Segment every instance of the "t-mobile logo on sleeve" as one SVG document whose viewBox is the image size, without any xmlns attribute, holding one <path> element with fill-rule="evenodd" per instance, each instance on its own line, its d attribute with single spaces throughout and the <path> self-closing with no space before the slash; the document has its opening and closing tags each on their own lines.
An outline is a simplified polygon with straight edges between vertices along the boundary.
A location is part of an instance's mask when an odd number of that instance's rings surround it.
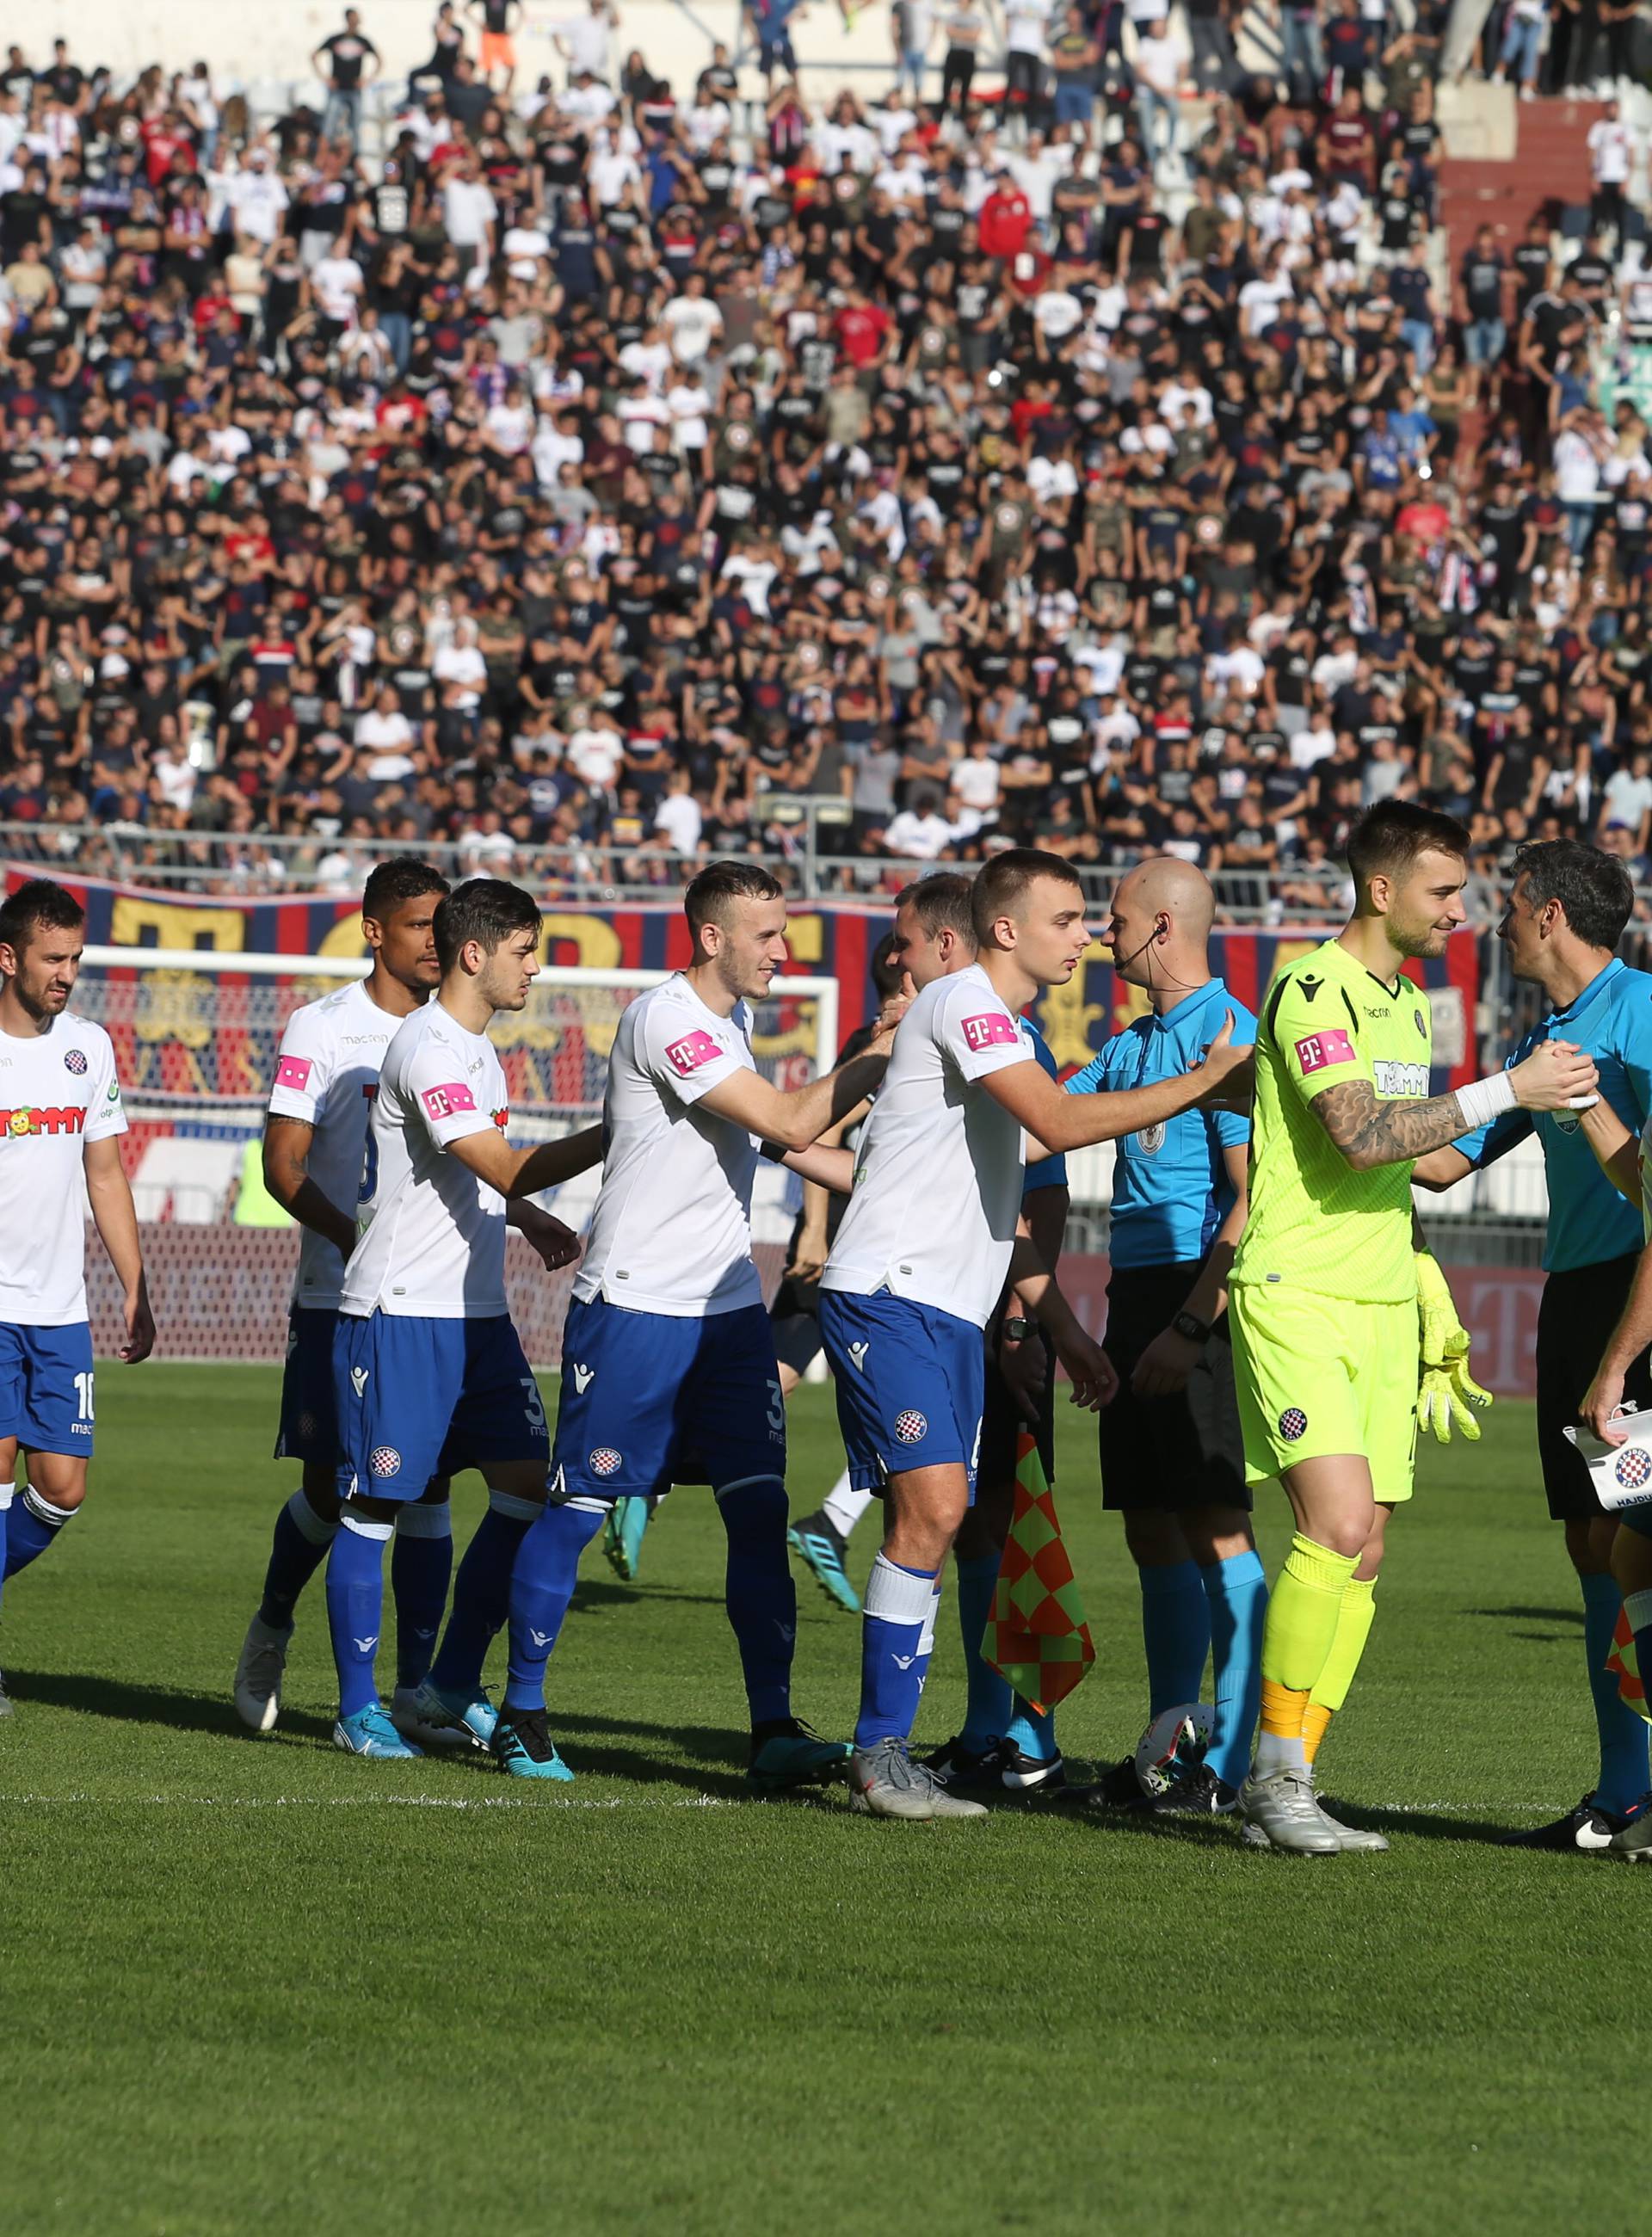
<svg viewBox="0 0 1652 2237">
<path fill-rule="evenodd" d="M 313 1068 L 312 1060 L 284 1054 L 279 1059 L 274 1086 L 301 1092 L 305 1090 Z"/>
<path fill-rule="evenodd" d="M 1021 1039 L 1019 1029 L 1012 1018 L 1001 1013 L 980 1014 L 965 1018 L 961 1024 L 967 1046 L 975 1053 L 995 1045 L 1018 1045 Z"/>
<path fill-rule="evenodd" d="M 428 1117 L 433 1121 L 440 1121 L 454 1115 L 474 1111 L 477 1107 L 471 1089 L 461 1082 L 440 1084 L 422 1092 L 422 1100 Z"/>
<path fill-rule="evenodd" d="M 686 1077 L 704 1064 L 718 1058 L 723 1053 L 714 1037 L 704 1030 L 696 1030 L 666 1046 L 665 1055 L 679 1076 Z"/>
<path fill-rule="evenodd" d="M 1295 1052 L 1302 1072 L 1305 1075 L 1338 1064 L 1354 1061 L 1356 1053 L 1348 1033 L 1344 1029 L 1332 1029 L 1301 1039 L 1295 1045 Z"/>
</svg>

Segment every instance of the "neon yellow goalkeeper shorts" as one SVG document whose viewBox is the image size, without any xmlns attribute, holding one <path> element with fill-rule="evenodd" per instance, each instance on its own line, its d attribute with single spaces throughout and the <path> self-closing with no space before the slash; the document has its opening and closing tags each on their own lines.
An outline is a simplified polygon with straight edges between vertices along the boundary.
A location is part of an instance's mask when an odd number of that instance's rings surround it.
<svg viewBox="0 0 1652 2237">
<path fill-rule="evenodd" d="M 1244 1283 L 1230 1291 L 1229 1314 L 1247 1481 L 1259 1482 L 1310 1458 L 1356 1453 L 1367 1459 L 1377 1500 L 1400 1502 L 1412 1496 L 1419 1376 L 1418 1317 L 1414 1301 L 1366 1303 L 1330 1297 L 1279 1284 Z"/>
</svg>

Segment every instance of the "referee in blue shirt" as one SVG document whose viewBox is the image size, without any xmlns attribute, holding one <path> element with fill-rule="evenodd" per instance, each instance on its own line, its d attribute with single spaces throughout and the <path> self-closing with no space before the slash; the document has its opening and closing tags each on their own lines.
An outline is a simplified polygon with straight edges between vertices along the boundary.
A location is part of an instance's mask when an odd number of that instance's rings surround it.
<svg viewBox="0 0 1652 2237">
<path fill-rule="evenodd" d="M 1598 1783 L 1573 1810 L 1555 1822 L 1508 1837 L 1511 1844 L 1571 1852 L 1602 1850 L 1648 1804 L 1648 1726 L 1619 1699 L 1616 1678 L 1605 1667 L 1622 1600 L 1610 1566 L 1618 1520 L 1600 1508 L 1584 1461 L 1563 1433 L 1577 1415 L 1628 1297 L 1642 1241 L 1642 1217 L 1607 1180 L 1592 1145 L 1596 1125 L 1589 1114 L 1512 1112 L 1417 1163 L 1413 1178 L 1422 1186 L 1442 1189 L 1497 1159 L 1535 1131 L 1543 1151 L 1549 1202 L 1536 1346 L 1537 1448 L 1550 1515 L 1563 1525 L 1567 1550 L 1582 1582 L 1588 1673 L 1601 1746 Z M 1578 841 L 1561 840 L 1528 845 L 1517 852 L 1511 894 L 1498 932 L 1516 979 L 1542 987 L 1552 1009 L 1507 1060 L 1516 1064 L 1542 1040 L 1559 1036 L 1596 1059 L 1603 1105 L 1638 1137 L 1652 1106 L 1652 975 L 1628 967 L 1614 954 L 1634 907 L 1633 883 L 1620 861 Z M 1644 1355 L 1625 1376 L 1625 1396 L 1644 1408 L 1652 1402 L 1652 1376 Z"/>
<path fill-rule="evenodd" d="M 1213 1653 L 1216 1716 L 1210 1747 L 1199 1771 L 1172 1785 L 1159 1807 L 1226 1811 L 1247 1770 L 1260 1690 L 1260 1646 L 1268 1594 L 1253 1540 L 1226 1310 L 1227 1274 L 1246 1216 L 1249 1121 L 1238 1114 L 1194 1112 L 1123 1138 L 1116 1144 L 1106 1349 L 1119 1371 L 1120 1394 L 1099 1417 L 1104 1507 L 1123 1513 L 1126 1541 L 1140 1574 L 1151 1715 L 1199 1699 L 1207 1654 Z M 1215 906 L 1210 883 L 1196 868 L 1168 856 L 1142 862 L 1119 884 L 1104 939 L 1120 980 L 1146 993 L 1150 1006 L 1066 1085 L 1072 1093 L 1132 1087 L 1180 1075 L 1193 1067 L 1232 1012 L 1235 1045 L 1254 1043 L 1257 1020 L 1209 970 L 1208 945 Z M 1132 1762 L 1103 1777 L 1099 1800 L 1141 1803 Z"/>
</svg>

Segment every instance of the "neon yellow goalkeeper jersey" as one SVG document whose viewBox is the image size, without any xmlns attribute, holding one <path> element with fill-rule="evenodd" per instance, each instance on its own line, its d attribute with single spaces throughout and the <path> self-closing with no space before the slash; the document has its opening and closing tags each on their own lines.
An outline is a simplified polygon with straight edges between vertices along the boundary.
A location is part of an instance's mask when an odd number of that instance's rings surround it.
<svg viewBox="0 0 1652 2237">
<path fill-rule="evenodd" d="M 1235 1284 L 1277 1283 L 1338 1298 L 1395 1303 L 1415 1297 L 1410 1161 L 1358 1172 L 1350 1167 L 1309 1105 L 1327 1089 L 1360 1077 L 1371 1081 L 1378 1099 L 1425 1099 L 1430 1094 L 1431 1026 L 1427 997 L 1405 978 L 1385 985 L 1333 940 L 1287 966 L 1269 985 L 1258 1029 L 1248 1215 L 1232 1277 Z"/>
</svg>

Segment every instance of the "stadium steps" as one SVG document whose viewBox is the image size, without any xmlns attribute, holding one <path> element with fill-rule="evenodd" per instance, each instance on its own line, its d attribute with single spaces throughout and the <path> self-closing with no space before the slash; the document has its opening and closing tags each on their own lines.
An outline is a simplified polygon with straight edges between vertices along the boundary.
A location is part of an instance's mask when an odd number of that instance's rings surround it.
<svg viewBox="0 0 1652 2237">
<path fill-rule="evenodd" d="M 1518 105 L 1515 156 L 1506 162 L 1449 155 L 1441 167 L 1441 221 L 1447 237 L 1449 267 L 1454 274 L 1478 226 L 1487 222 L 1500 229 L 1505 251 L 1517 241 L 1531 217 L 1541 214 L 1556 231 L 1567 208 L 1589 202 L 1589 166 L 1584 142 L 1589 129 L 1604 112 L 1598 102 L 1559 99 Z"/>
</svg>

